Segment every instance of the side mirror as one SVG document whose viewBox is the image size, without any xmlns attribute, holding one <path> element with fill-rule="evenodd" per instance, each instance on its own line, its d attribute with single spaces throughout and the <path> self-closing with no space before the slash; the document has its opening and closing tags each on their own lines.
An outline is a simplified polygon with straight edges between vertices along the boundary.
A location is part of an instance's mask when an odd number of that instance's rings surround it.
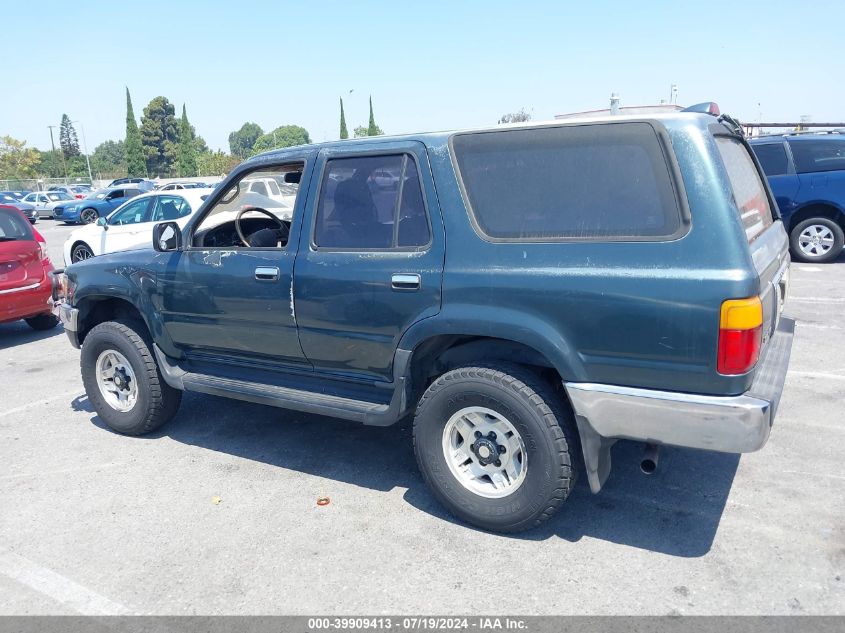
<svg viewBox="0 0 845 633">
<path fill-rule="evenodd" d="M 106 218 L 101 216 L 96 221 L 96 225 L 102 227 L 106 230 L 108 230 L 108 223 Z"/>
<path fill-rule="evenodd" d="M 169 252 L 181 250 L 182 245 L 182 235 L 179 225 L 175 222 L 163 222 L 155 225 L 153 229 L 153 247 L 156 251 L 163 252 Z"/>
</svg>

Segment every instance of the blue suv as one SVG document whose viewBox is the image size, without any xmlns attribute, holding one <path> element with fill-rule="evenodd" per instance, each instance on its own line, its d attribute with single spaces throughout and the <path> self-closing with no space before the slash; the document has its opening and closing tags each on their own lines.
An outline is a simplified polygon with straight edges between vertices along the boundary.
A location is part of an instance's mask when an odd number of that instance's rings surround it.
<svg viewBox="0 0 845 633">
<path fill-rule="evenodd" d="M 834 261 L 842 251 L 845 232 L 845 135 L 812 133 L 754 138 L 750 143 L 766 175 L 779 207 L 782 219 L 790 237 L 790 245 L 793 258 L 799 261 L 820 263 Z"/>
</svg>

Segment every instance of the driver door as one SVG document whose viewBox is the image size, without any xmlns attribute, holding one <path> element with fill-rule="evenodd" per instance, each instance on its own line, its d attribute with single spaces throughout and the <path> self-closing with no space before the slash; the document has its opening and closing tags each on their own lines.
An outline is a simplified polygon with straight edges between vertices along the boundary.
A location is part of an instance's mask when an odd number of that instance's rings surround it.
<svg viewBox="0 0 845 633">
<path fill-rule="evenodd" d="M 256 372 L 281 368 L 286 365 L 311 369 L 300 347 L 293 303 L 293 270 L 311 163 L 304 157 L 275 166 L 266 166 L 242 173 L 216 192 L 206 208 L 187 226 L 183 236 L 184 249 L 169 254 L 170 258 L 157 282 L 161 295 L 163 324 L 174 344 L 203 373 L 222 375 L 236 367 Z M 295 182 L 299 191 L 292 206 L 248 190 L 250 178 L 271 178 L 284 182 Z M 267 375 L 259 375 L 258 379 L 268 381 Z"/>
</svg>

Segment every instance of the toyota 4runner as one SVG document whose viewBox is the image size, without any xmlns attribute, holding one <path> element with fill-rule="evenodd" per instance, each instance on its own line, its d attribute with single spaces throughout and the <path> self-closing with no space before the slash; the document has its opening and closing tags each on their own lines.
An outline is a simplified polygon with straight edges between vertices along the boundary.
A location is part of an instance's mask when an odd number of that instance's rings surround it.
<svg viewBox="0 0 845 633">
<path fill-rule="evenodd" d="M 579 470 L 597 493 L 610 473 L 612 444 L 621 438 L 647 443 L 650 469 L 660 444 L 736 453 L 756 451 L 767 441 L 785 380 L 794 322 L 780 315 L 788 284 L 788 239 L 760 167 L 731 117 L 684 112 L 642 118 L 616 117 L 398 137 L 381 137 L 289 148 L 253 157 L 234 170 L 183 229 L 173 221 L 155 225 L 152 249 L 110 254 L 76 263 L 56 277 L 54 302 L 73 346 L 80 347 L 84 390 L 101 418 L 115 431 L 135 436 L 153 431 L 176 415 L 183 390 L 215 395 L 386 426 L 413 415 L 413 441 L 419 468 L 435 496 L 457 517 L 486 529 L 512 532 L 530 528 L 552 515 L 568 498 Z M 262 195 L 249 182 L 274 180 L 287 197 Z"/>
</svg>

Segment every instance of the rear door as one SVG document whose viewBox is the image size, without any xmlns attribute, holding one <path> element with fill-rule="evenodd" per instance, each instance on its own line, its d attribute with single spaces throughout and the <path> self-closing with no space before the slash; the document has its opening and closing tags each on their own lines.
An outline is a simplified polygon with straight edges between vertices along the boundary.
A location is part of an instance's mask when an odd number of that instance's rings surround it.
<svg viewBox="0 0 845 633">
<path fill-rule="evenodd" d="M 788 152 L 788 145 L 779 138 L 771 142 L 763 143 L 755 143 L 751 146 L 763 169 L 776 200 L 780 212 L 787 226 L 789 225 L 788 219 L 795 210 L 795 203 L 799 188 L 799 180 Z"/>
<path fill-rule="evenodd" d="M 800 186 L 800 197 L 803 202 L 826 201 L 838 201 L 842 204 L 842 193 L 845 189 L 845 139 L 829 136 L 817 138 L 798 138 L 789 143 L 794 160 Z"/>
<path fill-rule="evenodd" d="M 415 322 L 439 312 L 445 243 L 438 204 L 424 146 L 418 142 L 379 143 L 374 149 L 349 148 L 321 150 L 316 166 L 294 274 L 294 293 L 297 325 L 304 353 L 318 371 L 352 376 L 370 380 L 391 381 L 394 352 L 403 333 Z M 398 186 L 387 188 L 377 175 L 386 171 L 395 175 Z"/>
</svg>

